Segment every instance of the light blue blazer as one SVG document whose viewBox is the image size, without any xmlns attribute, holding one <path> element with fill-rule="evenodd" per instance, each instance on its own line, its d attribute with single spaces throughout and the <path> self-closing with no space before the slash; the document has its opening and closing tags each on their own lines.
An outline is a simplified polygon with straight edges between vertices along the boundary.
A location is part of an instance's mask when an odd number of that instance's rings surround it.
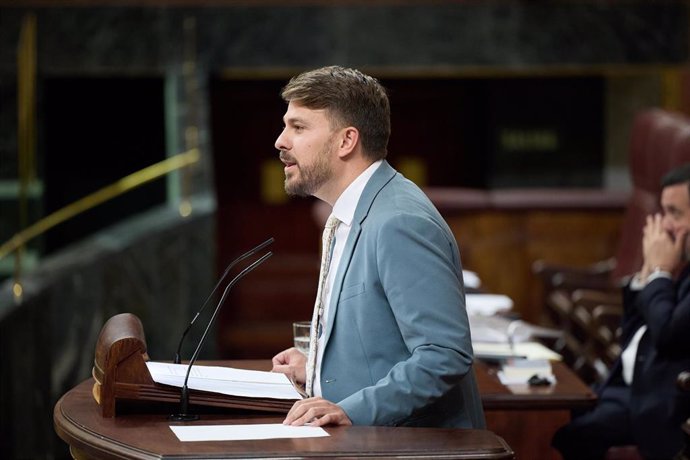
<svg viewBox="0 0 690 460">
<path fill-rule="evenodd" d="M 473 356 L 458 247 L 451 230 L 433 205 L 420 189 L 384 161 L 366 185 L 355 212 L 351 230 L 335 278 L 326 333 L 320 380 L 323 397 L 340 405 L 355 425 L 424 426 L 485 428 L 484 416 L 472 366 Z"/>
</svg>

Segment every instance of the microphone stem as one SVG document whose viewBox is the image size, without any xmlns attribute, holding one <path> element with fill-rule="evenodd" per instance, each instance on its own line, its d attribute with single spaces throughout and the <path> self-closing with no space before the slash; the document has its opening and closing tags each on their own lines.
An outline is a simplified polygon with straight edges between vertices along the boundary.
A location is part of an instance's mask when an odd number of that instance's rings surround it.
<svg viewBox="0 0 690 460">
<path fill-rule="evenodd" d="M 198 345 L 189 362 L 183 386 L 183 393 L 187 387 L 191 369 L 196 360 L 207 335 L 215 319 L 231 288 L 244 276 L 273 255 L 273 252 L 268 252 L 260 258 L 247 267 L 234 278 L 225 288 L 221 299 L 218 303 L 208 324 L 200 340 Z"/>
<path fill-rule="evenodd" d="M 184 416 L 187 415 L 188 411 L 189 397 L 188 387 L 186 383 L 185 383 L 182 388 L 181 392 L 180 405 L 180 414 Z"/>
<path fill-rule="evenodd" d="M 174 361 L 175 364 L 181 364 L 181 350 L 184 339 L 199 316 L 204 310 L 215 293 L 232 268 L 238 263 L 259 251 L 275 241 L 273 237 L 270 238 L 235 259 L 229 264 L 220 278 L 198 311 L 181 336 L 175 356 Z"/>
</svg>

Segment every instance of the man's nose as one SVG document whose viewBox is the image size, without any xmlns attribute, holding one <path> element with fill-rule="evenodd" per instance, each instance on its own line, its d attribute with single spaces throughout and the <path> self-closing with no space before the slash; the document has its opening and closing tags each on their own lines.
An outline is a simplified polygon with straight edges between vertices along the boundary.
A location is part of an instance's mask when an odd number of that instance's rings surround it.
<svg viewBox="0 0 690 460">
<path fill-rule="evenodd" d="M 285 134 L 285 130 L 281 131 L 281 132 L 276 140 L 274 145 L 277 150 L 288 150 L 287 141 Z"/>
</svg>

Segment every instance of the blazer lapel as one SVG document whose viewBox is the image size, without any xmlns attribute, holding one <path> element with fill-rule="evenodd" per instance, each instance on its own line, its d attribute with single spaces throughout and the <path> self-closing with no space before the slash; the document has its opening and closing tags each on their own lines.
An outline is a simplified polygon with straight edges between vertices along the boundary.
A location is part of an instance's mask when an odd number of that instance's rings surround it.
<svg viewBox="0 0 690 460">
<path fill-rule="evenodd" d="M 362 224 L 366 218 L 373 203 L 377 195 L 382 189 L 398 172 L 387 163 L 385 159 L 372 176 L 365 187 L 359 200 L 353 219 L 351 228 L 339 264 L 334 282 L 329 306 L 328 319 L 325 332 L 324 350 L 328 343 L 333 327 L 343 282 L 348 269 L 361 232 Z"/>
</svg>

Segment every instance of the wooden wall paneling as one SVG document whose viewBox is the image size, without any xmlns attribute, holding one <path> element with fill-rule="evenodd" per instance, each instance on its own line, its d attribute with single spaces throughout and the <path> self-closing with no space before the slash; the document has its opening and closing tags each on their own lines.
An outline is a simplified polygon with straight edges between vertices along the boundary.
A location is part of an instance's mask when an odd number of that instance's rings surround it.
<svg viewBox="0 0 690 460">
<path fill-rule="evenodd" d="M 536 260 L 544 259 L 552 263 L 574 266 L 584 266 L 615 256 L 622 217 L 622 210 L 591 211 L 583 210 L 504 210 L 482 209 L 449 213 L 445 216 L 459 244 L 464 269 L 475 271 L 481 279 L 483 288 L 488 292 L 508 295 L 514 302 L 514 309 L 525 320 L 536 323 L 541 322 L 543 300 L 541 283 L 532 273 L 532 265 Z"/>
<path fill-rule="evenodd" d="M 460 246 L 462 263 L 465 269 L 477 272 L 482 282 L 482 288 L 489 292 L 509 295 L 515 301 L 516 305 L 523 305 L 521 287 L 526 281 L 526 274 L 521 270 L 515 270 L 523 265 L 525 257 L 524 250 L 524 227 L 521 214 L 501 212 L 487 210 L 467 213 L 452 216 L 447 219 Z"/>
<path fill-rule="evenodd" d="M 532 265 L 537 260 L 574 267 L 584 267 L 614 257 L 618 246 L 621 230 L 623 210 L 566 210 L 564 211 L 532 211 L 527 222 L 528 245 L 526 251 L 526 263 L 530 271 L 529 283 L 524 287 L 527 291 L 526 301 L 533 321 L 543 320 L 544 288 L 540 279 L 530 273 Z"/>
</svg>

